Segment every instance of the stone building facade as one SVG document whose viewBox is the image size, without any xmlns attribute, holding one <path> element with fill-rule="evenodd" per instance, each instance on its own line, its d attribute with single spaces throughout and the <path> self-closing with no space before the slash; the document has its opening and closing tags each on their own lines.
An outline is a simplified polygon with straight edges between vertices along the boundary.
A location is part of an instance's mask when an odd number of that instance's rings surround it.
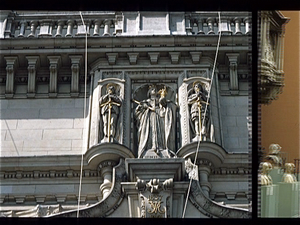
<svg viewBox="0 0 300 225">
<path fill-rule="evenodd" d="M 2 11 L 0 23 L 1 52 L 0 59 L 1 137 L 0 176 L 1 181 L 0 202 L 2 216 L 31 217 L 73 216 L 106 217 L 183 217 L 203 218 L 210 217 L 250 217 L 251 189 L 251 106 L 251 14 L 246 12 L 196 12 L 46 12 Z M 194 170 L 193 161 L 198 168 Z"/>
</svg>

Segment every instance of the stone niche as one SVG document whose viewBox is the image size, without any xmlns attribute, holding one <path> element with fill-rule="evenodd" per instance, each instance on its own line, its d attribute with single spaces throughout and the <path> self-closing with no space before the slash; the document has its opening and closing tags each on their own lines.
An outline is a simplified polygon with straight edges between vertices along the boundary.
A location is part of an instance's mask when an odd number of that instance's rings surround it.
<svg viewBox="0 0 300 225">
<path fill-rule="evenodd" d="M 177 151 L 185 145 L 200 140 L 196 136 L 191 120 L 191 104 L 188 103 L 188 99 L 193 92 L 194 84 L 200 81 L 204 95 L 208 95 L 210 82 L 208 77 L 211 72 L 209 68 L 198 70 L 193 70 L 187 71 L 181 70 L 159 71 L 154 70 L 138 71 L 103 71 L 99 70 L 95 71 L 93 78 L 93 84 L 91 100 L 91 105 L 89 131 L 89 148 L 93 146 L 108 141 L 104 137 L 108 130 L 105 126 L 102 106 L 108 102 L 100 104 L 101 100 L 107 93 L 107 87 L 112 84 L 115 86 L 115 96 L 121 100 L 116 104 L 117 99 L 112 96 L 111 111 L 110 118 L 114 117 L 113 113 L 118 114 L 114 125 L 109 130 L 112 139 L 108 142 L 113 142 L 121 144 L 132 150 L 133 153 L 137 158 L 142 157 L 143 150 L 140 143 L 140 130 L 141 126 L 137 120 L 137 112 L 138 106 L 149 102 L 149 90 L 151 86 L 156 86 L 156 108 L 161 108 L 158 113 L 160 122 L 156 129 L 162 129 L 156 135 L 159 140 L 161 134 L 163 144 L 159 144 L 158 148 L 169 150 L 165 154 L 161 150 L 162 155 L 157 158 L 171 158 L 175 156 Z M 202 140 L 221 144 L 221 118 L 219 110 L 219 93 L 214 82 L 210 91 L 210 97 L 206 113 L 206 118 L 202 131 Z M 204 114 L 205 102 L 201 99 L 201 106 L 202 110 L 200 114 Z M 157 102 L 164 98 L 164 106 Z M 147 143 L 147 150 L 151 148 L 150 143 Z M 105 111 L 109 116 L 109 110 Z M 149 158 L 156 158 L 155 155 Z M 147 134 L 145 140 L 148 138 Z"/>
</svg>

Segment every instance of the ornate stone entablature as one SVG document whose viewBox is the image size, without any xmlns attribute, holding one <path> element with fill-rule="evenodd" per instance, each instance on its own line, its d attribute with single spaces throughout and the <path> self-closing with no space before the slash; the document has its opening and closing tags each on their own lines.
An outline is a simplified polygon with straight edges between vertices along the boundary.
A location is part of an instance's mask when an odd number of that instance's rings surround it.
<svg viewBox="0 0 300 225">
<path fill-rule="evenodd" d="M 259 36 L 260 40 L 259 45 L 260 56 L 259 65 L 259 73 L 260 77 L 259 82 L 259 99 L 260 103 L 265 104 L 269 104 L 273 100 L 278 98 L 278 94 L 280 94 L 284 85 L 283 57 L 283 49 L 284 27 L 289 20 L 282 15 L 279 11 L 261 11 L 259 16 L 260 22 L 260 29 L 258 29 L 260 32 Z"/>
</svg>

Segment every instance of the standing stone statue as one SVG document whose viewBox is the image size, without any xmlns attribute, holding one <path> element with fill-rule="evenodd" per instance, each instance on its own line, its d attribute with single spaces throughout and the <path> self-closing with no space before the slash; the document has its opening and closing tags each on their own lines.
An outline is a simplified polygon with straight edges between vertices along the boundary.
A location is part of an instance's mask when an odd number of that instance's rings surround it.
<svg viewBox="0 0 300 225">
<path fill-rule="evenodd" d="M 102 116 L 103 122 L 103 130 L 104 136 L 101 142 L 115 142 L 118 119 L 120 112 L 120 107 L 122 103 L 122 99 L 116 94 L 117 85 L 113 83 L 109 83 L 106 87 L 106 94 L 101 97 L 100 98 L 99 102 L 100 106 L 100 111 Z"/>
<path fill-rule="evenodd" d="M 144 157 L 155 158 L 167 158 L 171 157 L 170 153 L 176 155 L 172 152 L 175 148 L 175 104 L 169 100 L 166 99 L 167 91 L 166 87 L 165 87 L 157 92 L 157 87 L 154 85 L 150 85 L 147 95 L 148 99 L 144 100 L 140 102 L 134 100 L 138 105 L 135 110 L 135 115 L 137 128 L 138 138 L 138 157 L 140 158 Z M 160 94 L 160 97 L 157 95 Z"/>
<path fill-rule="evenodd" d="M 202 124 L 203 122 L 205 110 L 205 105 L 209 103 L 207 103 L 207 98 L 206 91 L 204 90 L 202 85 L 200 81 L 195 81 L 193 84 L 193 88 L 191 88 L 188 92 L 188 103 L 190 106 L 190 116 L 191 126 L 193 131 L 195 135 L 193 141 L 196 141 L 203 140 L 203 138 L 206 133 L 206 128 L 205 124 L 206 124 L 208 120 L 208 118 L 206 115 L 205 119 L 204 124 Z M 208 109 L 206 113 L 207 115 L 208 113 Z"/>
</svg>

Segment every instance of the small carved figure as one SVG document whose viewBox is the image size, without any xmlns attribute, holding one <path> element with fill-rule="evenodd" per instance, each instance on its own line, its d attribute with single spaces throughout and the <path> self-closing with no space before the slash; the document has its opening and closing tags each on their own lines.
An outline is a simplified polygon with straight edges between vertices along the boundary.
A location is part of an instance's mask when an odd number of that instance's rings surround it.
<svg viewBox="0 0 300 225">
<path fill-rule="evenodd" d="M 153 156 L 164 157 L 171 157 L 170 153 L 175 155 L 172 151 L 175 145 L 175 124 L 174 107 L 174 103 L 166 99 L 167 91 L 166 86 L 161 90 L 157 92 L 157 87 L 154 85 L 150 85 L 147 95 L 149 98 L 140 102 L 135 100 L 132 100 L 139 105 L 135 109 L 136 124 L 138 129 L 138 157 L 140 158 L 144 156 L 149 152 L 149 155 Z M 158 94 L 160 94 L 160 98 L 158 98 Z"/>
<path fill-rule="evenodd" d="M 268 185 L 272 185 L 273 183 L 271 176 L 270 177 L 269 172 L 272 168 L 272 164 L 268 162 L 263 162 L 260 164 L 261 170 L 261 185 L 264 186 Z"/>
<path fill-rule="evenodd" d="M 282 181 L 285 183 L 292 183 L 297 182 L 297 178 L 296 177 L 293 173 L 294 173 L 295 165 L 292 163 L 285 163 L 285 166 L 286 170 L 282 178 Z"/>
<path fill-rule="evenodd" d="M 116 94 L 117 85 L 112 83 L 108 83 L 106 87 L 107 93 L 99 99 L 100 109 L 103 121 L 103 130 L 104 136 L 101 142 L 110 142 L 115 141 L 116 132 L 116 128 L 118 123 L 118 119 L 120 111 L 120 107 L 122 103 L 122 99 Z"/>
<path fill-rule="evenodd" d="M 208 117 L 204 115 L 205 111 L 205 105 L 210 103 L 207 103 L 207 97 L 202 85 L 200 81 L 195 81 L 193 84 L 193 88 L 188 91 L 188 103 L 190 106 L 190 119 L 193 131 L 194 131 L 195 135 L 194 141 L 198 141 L 204 139 L 202 138 L 206 133 L 205 124 L 207 123 L 208 119 Z M 204 124 L 202 124 L 203 122 L 204 116 L 205 118 Z M 208 112 L 205 113 L 208 114 Z"/>
</svg>

